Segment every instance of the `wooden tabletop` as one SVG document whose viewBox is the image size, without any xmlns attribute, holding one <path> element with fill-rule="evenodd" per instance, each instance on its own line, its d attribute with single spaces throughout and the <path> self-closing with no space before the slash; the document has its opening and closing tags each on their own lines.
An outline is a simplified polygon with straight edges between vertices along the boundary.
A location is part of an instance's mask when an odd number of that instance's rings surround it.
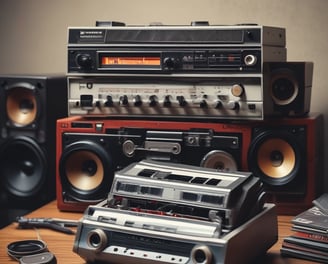
<svg viewBox="0 0 328 264">
<path fill-rule="evenodd" d="M 43 241 L 47 243 L 49 250 L 56 256 L 58 264 L 82 264 L 86 262 L 83 259 L 72 251 L 75 236 L 66 234 L 43 228 L 36 229 L 17 229 L 17 224 L 14 223 L 0 230 L 0 264 L 11 263 L 18 263 L 7 255 L 7 245 L 12 242 L 22 240 L 37 239 L 39 235 Z M 279 238 L 277 243 L 271 248 L 263 259 L 258 263 L 265 264 L 287 264 L 316 263 L 308 261 L 292 258 L 282 258 L 279 254 L 283 238 L 291 234 L 292 234 L 290 221 L 293 216 L 278 216 L 278 222 Z M 56 201 L 53 201 L 28 215 L 28 217 L 42 217 L 61 218 L 78 220 L 82 217 L 82 213 L 64 212 L 60 212 L 57 208 Z"/>
</svg>

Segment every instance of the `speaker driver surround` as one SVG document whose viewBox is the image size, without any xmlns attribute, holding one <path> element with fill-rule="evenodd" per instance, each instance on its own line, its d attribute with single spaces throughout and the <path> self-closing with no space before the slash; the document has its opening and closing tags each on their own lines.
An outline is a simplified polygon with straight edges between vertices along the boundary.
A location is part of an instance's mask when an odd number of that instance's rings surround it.
<svg viewBox="0 0 328 264">
<path fill-rule="evenodd" d="M 258 154 L 257 158 L 259 166 L 263 173 L 269 177 L 276 178 L 282 178 L 292 173 L 296 163 L 295 154 L 294 150 L 290 144 L 284 140 L 276 138 L 266 140 L 258 149 Z"/>
<path fill-rule="evenodd" d="M 21 137 L 16 137 L 6 141 L 0 148 L 0 171 L 1 179 L 6 190 L 13 195 L 21 197 L 30 197 L 38 193 L 46 180 L 47 162 L 46 156 L 44 152 L 34 140 L 28 137 L 20 136 Z"/>
<path fill-rule="evenodd" d="M 71 199 L 79 201 L 86 201 L 104 198 L 109 191 L 113 178 L 114 171 L 110 154 L 106 152 L 102 146 L 95 142 L 91 141 L 77 141 L 67 146 L 60 157 L 59 168 L 60 175 L 63 185 L 63 190 Z"/>
<path fill-rule="evenodd" d="M 14 125 L 19 126 L 26 126 L 31 124 L 36 121 L 38 116 L 39 110 L 38 100 L 37 100 L 35 91 L 34 86 L 27 83 L 22 83 L 12 86 L 14 88 L 9 88 L 7 92 L 6 105 L 6 111 L 9 119 Z"/>
<path fill-rule="evenodd" d="M 89 191 L 95 189 L 100 185 L 103 180 L 104 176 L 104 170 L 100 158 L 95 154 L 89 151 L 77 151 L 68 156 L 67 161 L 66 172 L 68 180 L 73 187 L 85 191 Z"/>
<path fill-rule="evenodd" d="M 248 157 L 249 161 L 249 168 L 254 174 L 262 179 L 266 183 L 270 185 L 277 186 L 288 184 L 290 182 L 299 174 L 300 174 L 302 157 L 302 152 L 297 143 L 297 142 L 289 132 L 281 133 L 276 130 L 269 131 L 258 134 L 254 139 L 249 149 L 249 153 Z"/>
<path fill-rule="evenodd" d="M 293 102 L 298 95 L 299 91 L 299 86 L 297 80 L 294 76 L 293 72 L 291 70 L 287 69 L 281 69 L 273 72 L 273 76 L 271 80 L 271 90 L 270 90 L 273 101 L 278 105 L 288 105 Z"/>
</svg>

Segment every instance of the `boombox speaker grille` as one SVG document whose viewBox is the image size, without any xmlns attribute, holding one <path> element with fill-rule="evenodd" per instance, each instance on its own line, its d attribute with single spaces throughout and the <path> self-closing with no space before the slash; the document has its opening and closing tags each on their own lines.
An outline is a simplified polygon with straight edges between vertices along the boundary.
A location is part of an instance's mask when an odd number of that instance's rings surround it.
<svg viewBox="0 0 328 264">
<path fill-rule="evenodd" d="M 305 161 L 306 155 L 305 150 L 301 148 L 300 143 L 305 141 L 305 132 L 303 127 L 287 127 L 283 128 L 274 128 L 261 131 L 261 129 L 255 131 L 255 135 L 249 149 L 249 163 L 250 169 L 254 174 L 262 179 L 264 183 L 272 187 L 277 186 L 276 191 L 279 191 L 279 186 L 283 187 L 284 191 L 303 193 L 304 184 L 305 177 L 303 177 L 305 166 Z M 296 176 L 304 179 L 298 179 L 298 184 L 293 185 L 294 189 L 289 189 L 287 184 L 292 184 Z"/>
<path fill-rule="evenodd" d="M 59 163 L 59 169 L 62 183 L 63 183 L 65 191 L 66 199 L 74 201 L 83 201 L 87 202 L 91 200 L 94 201 L 103 197 L 105 193 L 108 193 L 110 189 L 114 171 L 112 167 L 112 161 L 110 155 L 106 152 L 102 146 L 93 141 L 83 140 L 85 141 L 75 142 L 68 146 L 62 154 Z"/>
</svg>

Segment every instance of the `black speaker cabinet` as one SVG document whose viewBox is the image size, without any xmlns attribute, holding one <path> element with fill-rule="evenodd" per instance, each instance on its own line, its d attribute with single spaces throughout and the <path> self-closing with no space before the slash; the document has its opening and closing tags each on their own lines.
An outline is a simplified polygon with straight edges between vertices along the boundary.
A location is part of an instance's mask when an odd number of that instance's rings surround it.
<svg viewBox="0 0 328 264">
<path fill-rule="evenodd" d="M 270 115 L 275 116 L 303 116 L 309 112 L 310 108 L 313 73 L 313 62 L 271 62 L 267 63 L 264 63 L 263 68 L 264 78 L 263 82 L 264 92 L 264 111 Z"/>
<path fill-rule="evenodd" d="M 0 195 L 0 205 L 2 209 L 22 209 L 31 210 L 55 198 L 55 164 L 56 148 L 55 144 L 56 128 L 56 120 L 67 115 L 67 85 L 65 76 L 0 76 Z"/>
<path fill-rule="evenodd" d="M 313 201 L 323 190 L 323 115 L 312 114 L 305 117 L 283 118 L 271 119 L 260 122 L 252 127 L 252 139 L 248 153 L 249 170 L 262 179 L 265 186 L 268 197 L 267 201 L 276 203 L 278 212 L 284 214 L 293 214 L 298 213 L 310 207 Z"/>
</svg>

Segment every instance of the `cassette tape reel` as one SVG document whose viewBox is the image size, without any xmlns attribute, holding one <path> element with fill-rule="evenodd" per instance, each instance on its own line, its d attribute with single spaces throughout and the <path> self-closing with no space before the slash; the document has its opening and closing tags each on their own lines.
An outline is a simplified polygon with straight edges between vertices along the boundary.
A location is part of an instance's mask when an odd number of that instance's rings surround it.
<svg viewBox="0 0 328 264">
<path fill-rule="evenodd" d="M 114 172 L 136 161 L 147 159 L 161 161 L 167 161 L 211 168 L 221 171 L 247 170 L 247 151 L 251 137 L 251 129 L 242 125 L 213 123 L 181 122 L 168 121 L 164 122 L 155 121 L 90 119 L 81 117 L 68 117 L 57 121 L 57 199 L 59 209 L 64 210 L 83 211 L 87 205 L 98 202 L 106 197 L 110 189 L 113 178 Z"/>
</svg>

